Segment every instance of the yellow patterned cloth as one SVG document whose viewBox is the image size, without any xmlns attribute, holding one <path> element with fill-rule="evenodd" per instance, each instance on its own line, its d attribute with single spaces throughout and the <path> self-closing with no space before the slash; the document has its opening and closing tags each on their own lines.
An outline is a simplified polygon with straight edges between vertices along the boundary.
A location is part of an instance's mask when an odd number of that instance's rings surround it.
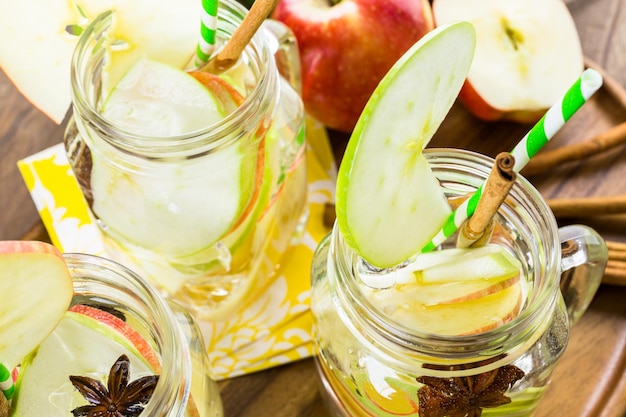
<svg viewBox="0 0 626 417">
<path fill-rule="evenodd" d="M 312 324 L 309 307 L 310 287 L 310 267 L 313 252 L 317 244 L 330 230 L 323 223 L 324 206 L 334 199 L 336 167 L 326 130 L 318 123 L 307 119 L 307 155 L 309 219 L 305 233 L 300 243 L 290 248 L 281 261 L 280 269 L 267 289 L 244 310 L 225 320 L 199 322 L 212 365 L 213 377 L 219 380 L 257 371 L 311 356 L 313 352 L 311 328 Z M 77 252 L 106 256 L 99 229 L 92 220 L 76 180 L 66 158 L 63 146 L 59 144 L 19 161 L 18 166 L 53 243 L 63 252 Z"/>
</svg>

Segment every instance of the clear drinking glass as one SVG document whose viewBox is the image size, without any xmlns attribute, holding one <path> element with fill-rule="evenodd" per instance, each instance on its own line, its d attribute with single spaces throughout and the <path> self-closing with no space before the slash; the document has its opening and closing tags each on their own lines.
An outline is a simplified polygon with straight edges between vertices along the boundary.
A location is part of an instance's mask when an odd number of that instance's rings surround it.
<svg viewBox="0 0 626 417">
<path fill-rule="evenodd" d="M 200 318 L 221 317 L 239 308 L 265 285 L 274 272 L 283 253 L 306 221 L 306 174 L 303 106 L 299 94 L 299 62 L 293 34 L 279 22 L 267 22 L 246 48 L 239 62 L 223 76 L 240 89 L 245 99 L 237 109 L 220 121 L 198 131 L 167 137 L 146 136 L 124 130 L 101 116 L 103 75 L 111 43 L 118 49 L 120 40 L 111 38 L 112 13 L 104 13 L 85 29 L 78 43 L 72 63 L 73 116 L 66 131 L 65 142 L 68 158 L 92 213 L 103 233 L 107 256 L 141 273 L 168 296 L 182 303 Z M 240 24 L 248 10 L 233 0 L 220 1 L 216 49 L 220 47 Z M 227 198 L 236 208 L 234 220 L 226 222 L 217 214 Z"/>
<path fill-rule="evenodd" d="M 525 178 L 520 178 L 496 216 L 498 231 L 497 243 L 504 246 L 520 260 L 526 291 L 520 312 L 513 320 L 493 329 L 468 335 L 448 336 L 419 332 L 400 325 L 387 314 L 374 306 L 365 295 L 359 275 L 364 262 L 349 248 L 336 227 L 317 249 L 312 266 L 312 308 L 318 352 L 317 363 L 326 403 L 334 416 L 390 416 L 407 415 L 425 417 L 442 416 L 530 416 L 535 410 L 553 371 L 568 342 L 570 328 L 587 308 L 600 283 L 607 259 L 606 245 L 600 236 L 588 227 L 575 225 L 558 229 L 552 213 L 538 191 Z M 426 158 L 449 198 L 463 196 L 474 191 L 485 181 L 493 164 L 493 159 L 468 151 L 439 149 L 425 151 Z M 445 245 L 455 244 L 451 239 Z"/>
<path fill-rule="evenodd" d="M 223 417 L 222 403 L 216 382 L 211 379 L 208 357 L 198 328 L 193 318 L 175 302 L 166 300 L 146 281 L 128 269 L 113 261 L 92 255 L 70 253 L 63 255 L 73 281 L 74 293 L 70 308 L 74 315 L 73 319 L 65 318 L 73 324 L 61 331 L 55 330 L 51 336 L 53 345 L 58 345 L 64 352 L 58 360 L 62 367 L 64 361 L 73 358 L 67 368 L 84 367 L 86 374 L 81 376 L 95 378 L 107 386 L 107 375 L 100 375 L 99 369 L 109 369 L 114 363 L 93 363 L 101 357 L 112 355 L 116 357 L 126 352 L 144 356 L 143 361 L 150 364 L 151 369 L 159 378 L 151 397 L 141 412 L 142 417 Z M 69 410 L 89 404 L 71 384 L 68 376 L 58 388 L 49 382 L 30 384 L 37 389 L 50 389 L 49 394 L 38 397 L 49 401 L 49 406 L 38 404 L 37 409 L 43 408 L 48 415 L 70 415 Z M 45 355 L 40 350 L 31 361 L 43 360 L 51 355 L 49 349 Z M 28 401 L 28 395 L 19 391 L 14 401 L 20 401 L 25 394 L 24 401 Z M 100 322 L 101 328 L 89 323 L 95 319 Z M 84 327 L 93 333 L 82 334 L 80 328 Z M 90 341 L 92 337 L 98 337 L 97 346 Z M 112 343 L 104 347 L 104 336 Z M 132 343 L 138 350 L 126 348 Z M 121 320 L 123 324 L 115 323 L 111 320 Z M 86 347 L 81 341 L 93 344 Z M 103 349 L 94 352 L 85 349 Z M 48 343 L 46 338 L 40 348 Z M 141 340 L 137 340 L 137 334 L 141 335 Z M 131 366 L 130 374 L 136 369 Z M 132 362 L 140 359 L 130 358 Z"/>
</svg>

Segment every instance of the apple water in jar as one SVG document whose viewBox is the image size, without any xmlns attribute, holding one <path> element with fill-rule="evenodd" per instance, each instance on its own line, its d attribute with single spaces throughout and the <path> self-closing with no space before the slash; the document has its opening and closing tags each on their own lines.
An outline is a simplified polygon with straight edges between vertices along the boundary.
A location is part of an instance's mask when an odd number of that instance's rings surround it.
<svg viewBox="0 0 626 417">
<path fill-rule="evenodd" d="M 285 62 L 298 62 L 293 45 L 289 46 L 289 31 L 276 22 L 267 23 L 255 36 L 235 65 L 220 75 L 192 73 L 194 77 L 178 68 L 171 68 L 147 57 L 131 63 L 122 71 L 109 69 L 117 50 L 125 48 L 116 37 L 111 14 L 103 14 L 85 30 L 78 44 L 73 61 L 73 116 L 66 131 L 65 143 L 69 159 L 92 213 L 103 233 L 107 256 L 142 273 L 165 294 L 182 303 L 200 318 L 222 317 L 242 307 L 254 294 L 265 286 L 275 270 L 284 251 L 298 234 L 306 220 L 306 178 L 303 105 L 298 95 L 298 69 L 282 65 L 280 75 L 274 60 L 274 51 Z M 234 1 L 220 2 L 216 49 L 220 48 L 243 19 L 246 10 Z M 118 73 L 126 74 L 114 82 L 111 78 Z"/>
<path fill-rule="evenodd" d="M 452 240 L 445 243 L 446 250 L 416 256 L 402 265 L 381 270 L 371 267 L 350 248 L 337 228 L 319 245 L 313 260 L 311 300 L 317 350 L 317 366 L 328 408 L 335 416 L 436 416 L 459 415 L 530 416 L 536 409 L 554 368 L 567 345 L 570 327 L 586 308 L 601 279 L 606 250 L 602 239 L 590 229 L 580 226 L 558 229 L 553 215 L 537 191 L 525 179 L 520 179 L 499 211 L 494 234 L 488 246 L 457 251 Z M 424 154 L 447 197 L 454 198 L 473 192 L 488 176 L 493 161 L 481 155 L 459 150 L 427 150 Z M 568 275 L 584 276 L 574 283 L 561 278 Z M 561 242 L 575 249 L 561 255 Z M 573 293 L 587 295 L 583 297 L 570 297 Z"/>
<path fill-rule="evenodd" d="M 76 410 L 77 415 L 98 415 L 96 406 L 113 407 L 122 415 L 128 415 L 128 409 L 139 406 L 142 417 L 223 417 L 223 412 L 217 384 L 211 379 L 208 359 L 199 330 L 193 318 L 178 304 L 166 301 L 143 279 L 121 265 L 103 258 L 81 254 L 64 254 L 64 258 L 72 278 L 74 295 L 69 309 L 53 331 L 21 364 L 10 415 L 34 417 L 66 417 Z M 99 383 L 107 389 L 87 399 L 69 378 L 80 378 L 85 386 L 95 386 Z M 120 385 L 128 386 L 135 381 L 142 381 L 139 389 L 140 395 L 131 395 L 112 389 L 116 376 Z M 129 376 L 126 382 L 114 365 L 126 362 Z M 113 404 L 107 405 L 108 398 Z"/>
</svg>

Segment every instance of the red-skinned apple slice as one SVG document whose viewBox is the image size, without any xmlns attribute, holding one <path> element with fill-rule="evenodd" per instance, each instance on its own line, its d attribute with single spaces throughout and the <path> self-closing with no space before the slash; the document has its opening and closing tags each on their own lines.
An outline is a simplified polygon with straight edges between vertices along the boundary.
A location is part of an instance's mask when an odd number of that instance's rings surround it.
<svg viewBox="0 0 626 417">
<path fill-rule="evenodd" d="M 345 239 L 355 251 L 371 264 L 382 268 L 397 265 L 418 252 L 440 230 L 451 211 L 441 189 L 422 152 L 445 117 L 455 100 L 467 75 L 473 56 L 475 36 L 472 26 L 466 22 L 458 22 L 432 30 L 413 46 L 391 69 L 379 84 L 365 107 L 350 139 L 338 173 L 336 204 L 338 226 Z"/>
<path fill-rule="evenodd" d="M 439 304 L 431 306 L 425 306 L 408 298 L 403 299 L 387 297 L 387 303 L 376 303 L 379 309 L 383 309 L 390 319 L 407 328 L 421 332 L 442 335 L 461 335 L 474 334 L 494 329 L 509 322 L 518 315 L 522 305 L 523 295 L 521 280 L 514 284 L 494 293 L 478 298 L 447 304 Z"/>
<path fill-rule="evenodd" d="M 145 375 L 157 373 L 129 340 L 115 328 L 110 325 L 111 321 L 101 321 L 103 315 L 96 318 L 81 313 L 66 311 L 64 316 L 52 333 L 40 344 L 39 348 L 24 360 L 16 385 L 16 391 L 12 406 L 11 417 L 65 417 L 71 414 L 71 410 L 79 406 L 85 405 L 85 400 L 69 381 L 69 375 L 80 375 L 87 376 L 103 381 L 116 359 L 122 354 L 126 354 L 130 360 L 130 381 Z"/>
<path fill-rule="evenodd" d="M 159 372 L 161 367 L 158 357 L 153 349 L 147 342 L 145 338 L 124 321 L 108 312 L 86 305 L 77 304 L 71 307 L 70 311 L 84 315 L 110 327 L 125 337 L 129 342 L 133 344 L 138 351 L 152 368 L 155 372 Z"/>
<path fill-rule="evenodd" d="M 255 192 L 255 177 L 250 174 L 256 170 L 257 155 L 248 148 L 230 143 L 218 152 L 209 153 L 202 158 L 181 161 L 178 166 L 171 165 L 171 177 L 168 181 L 137 171 L 123 175 L 112 169 L 105 158 L 96 157 L 99 153 L 92 150 L 93 160 L 91 179 L 94 212 L 113 234 L 129 242 L 150 250 L 181 257 L 196 253 L 211 246 L 226 234 L 237 222 L 250 203 Z M 225 99 L 233 90 L 215 82 L 210 90 L 185 71 L 153 60 L 141 59 L 126 73 L 107 98 L 103 107 L 103 115 L 117 125 L 139 134 L 153 135 L 156 141 L 164 135 L 180 135 L 197 131 L 223 119 L 228 109 L 240 99 L 239 95 Z M 174 293 L 180 283 L 162 283 Z"/>
<path fill-rule="evenodd" d="M 0 361 L 9 369 L 13 369 L 28 354 L 40 344 L 42 340 L 52 332 L 68 308 L 73 295 L 73 286 L 70 274 L 59 250 L 47 243 L 35 241 L 0 241 L 0 292 L 2 296 L 0 320 Z"/>
<path fill-rule="evenodd" d="M 111 55 L 111 66 L 117 72 L 108 74 L 111 78 L 111 86 L 141 55 L 180 67 L 189 61 L 197 43 L 202 4 L 195 0 L 179 0 L 173 12 L 166 12 L 173 4 L 167 0 L 89 0 L 62 2 L 38 0 L 4 0 L 0 6 L 0 66 L 25 97 L 58 124 L 62 121 L 71 103 L 70 91 L 70 61 L 78 36 L 69 33 L 77 33 L 101 13 L 108 10 L 114 10 L 115 26 L 111 35 L 128 43 L 126 48 Z"/>
<path fill-rule="evenodd" d="M 473 114 L 482 119 L 489 120 L 505 119 L 523 122 L 534 122 L 544 114 L 578 78 L 584 67 L 582 50 L 576 27 L 565 3 L 561 0 L 435 0 L 432 7 L 436 25 L 440 25 L 459 20 L 469 20 L 475 27 L 477 36 L 476 53 L 466 83 L 459 98 Z"/>
</svg>

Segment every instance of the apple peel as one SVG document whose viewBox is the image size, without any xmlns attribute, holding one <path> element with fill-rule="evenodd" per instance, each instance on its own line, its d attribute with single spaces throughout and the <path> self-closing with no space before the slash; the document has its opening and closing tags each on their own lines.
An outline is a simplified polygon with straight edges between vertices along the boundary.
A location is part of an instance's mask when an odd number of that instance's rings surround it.
<svg viewBox="0 0 626 417">
<path fill-rule="evenodd" d="M 475 33 L 472 25 L 466 22 L 457 22 L 432 30 L 405 53 L 396 63 L 381 81 L 365 107 L 350 139 L 339 170 L 336 197 L 337 222 L 340 230 L 349 245 L 367 261 L 377 267 L 384 268 L 396 265 L 416 254 L 440 230 L 451 211 L 441 189 L 422 152 L 446 116 L 459 93 L 469 70 L 475 45 Z"/>
</svg>

